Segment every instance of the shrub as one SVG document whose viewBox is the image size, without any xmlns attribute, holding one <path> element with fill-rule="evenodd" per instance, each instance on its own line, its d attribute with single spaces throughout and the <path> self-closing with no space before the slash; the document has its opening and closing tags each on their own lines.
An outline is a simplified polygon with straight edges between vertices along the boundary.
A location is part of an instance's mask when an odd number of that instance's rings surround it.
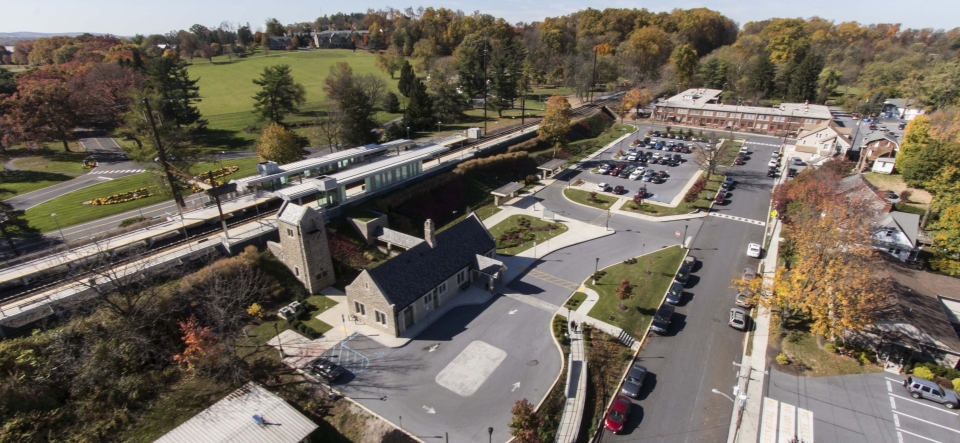
<svg viewBox="0 0 960 443">
<path fill-rule="evenodd" d="M 956 378 L 952 380 L 952 382 L 953 390 L 959 392 L 960 392 L 960 378 Z"/>
<path fill-rule="evenodd" d="M 621 281 L 617 290 L 617 295 L 620 300 L 625 300 L 631 298 L 632 294 L 633 286 L 628 279 L 624 278 Z"/>
<path fill-rule="evenodd" d="M 776 359 L 777 363 L 781 365 L 785 365 L 789 364 L 789 360 L 786 355 L 782 352 L 777 355 Z"/>
<path fill-rule="evenodd" d="M 950 379 L 960 378 L 960 370 L 958 370 L 940 365 L 930 362 L 920 362 L 913 365 L 916 367 L 924 367 L 931 370 L 934 375 Z"/>
<path fill-rule="evenodd" d="M 621 352 L 620 356 L 623 361 L 628 361 L 632 359 L 633 355 L 632 351 L 629 349 L 623 349 Z"/>
<path fill-rule="evenodd" d="M 598 201 L 597 200 L 597 192 L 595 191 L 591 191 L 589 195 L 589 201 L 594 202 Z"/>
<path fill-rule="evenodd" d="M 583 184 L 584 182 L 582 179 L 578 178 L 571 184 L 574 186 L 579 186 Z"/>
<path fill-rule="evenodd" d="M 836 353 L 837 349 L 837 347 L 832 343 L 828 343 L 824 345 L 824 350 L 830 353 Z"/>
<path fill-rule="evenodd" d="M 122 228 L 147 220 L 145 217 L 139 216 L 135 216 L 137 217 L 133 217 L 126 219 L 122 220 L 119 225 L 120 228 Z"/>
<path fill-rule="evenodd" d="M 530 174 L 526 176 L 525 181 L 526 184 L 534 184 L 538 182 L 539 182 L 539 178 L 536 175 Z"/>
<path fill-rule="evenodd" d="M 916 377 L 928 380 L 932 380 L 935 376 L 931 370 L 925 367 L 915 367 L 912 374 Z"/>
<path fill-rule="evenodd" d="M 945 389 L 952 389 L 953 387 L 951 380 L 948 379 L 943 377 L 935 376 L 933 380 L 937 385 Z"/>
<path fill-rule="evenodd" d="M 901 191 L 899 197 L 901 202 L 903 203 L 907 203 L 909 199 L 912 195 L 912 191 L 908 189 Z"/>
<path fill-rule="evenodd" d="M 868 352 L 864 351 L 861 351 L 858 356 L 858 360 L 861 364 L 862 365 L 867 365 L 871 363 L 871 356 Z"/>
</svg>

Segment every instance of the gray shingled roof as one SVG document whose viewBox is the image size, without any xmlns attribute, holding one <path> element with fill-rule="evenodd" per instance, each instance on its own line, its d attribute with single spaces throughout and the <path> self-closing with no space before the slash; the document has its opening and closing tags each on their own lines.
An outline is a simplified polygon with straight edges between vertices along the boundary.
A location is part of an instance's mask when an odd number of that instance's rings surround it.
<svg viewBox="0 0 960 443">
<path fill-rule="evenodd" d="M 960 297 L 960 279 L 912 269 L 896 260 L 886 257 L 886 272 L 893 279 L 891 292 L 897 299 L 900 310 L 891 316 L 895 319 L 900 319 L 909 323 L 950 350 L 960 353 L 960 340 L 947 313 L 941 297 L 956 298 Z M 878 327 L 889 333 L 900 331 L 884 327 L 883 322 L 879 322 Z"/>
<path fill-rule="evenodd" d="M 435 248 L 424 242 L 367 271 L 369 275 L 381 290 L 388 303 L 395 304 L 394 309 L 398 312 L 411 304 L 460 270 L 473 264 L 477 254 L 484 254 L 495 248 L 495 242 L 483 224 L 474 213 L 464 220 L 437 234 Z"/>
<path fill-rule="evenodd" d="M 538 170 L 546 170 L 551 171 L 556 169 L 566 164 L 568 160 L 562 159 L 553 159 L 542 164 L 538 166 Z"/>
<path fill-rule="evenodd" d="M 286 203 L 278 216 L 278 220 L 298 226 L 300 221 L 306 213 L 307 209 L 306 207 L 291 203 Z"/>
<path fill-rule="evenodd" d="M 920 216 L 917 214 L 908 213 L 899 211 L 890 212 L 880 224 L 886 227 L 896 228 L 902 231 L 908 238 L 911 244 L 912 245 L 916 246 L 919 230 Z"/>
<path fill-rule="evenodd" d="M 503 270 L 503 264 L 501 261 L 487 257 L 483 255 L 478 254 L 474 258 L 475 260 L 474 265 L 477 270 L 485 274 L 492 275 Z"/>
<path fill-rule="evenodd" d="M 899 146 L 899 143 L 896 138 L 882 132 L 875 132 L 870 134 L 862 141 L 862 145 L 866 146 L 876 141 L 885 140 L 889 141 Z"/>
<path fill-rule="evenodd" d="M 388 228 L 383 228 L 381 235 L 378 236 L 377 239 L 384 242 L 407 249 L 410 249 L 425 241 L 423 239 L 392 230 Z"/>
</svg>

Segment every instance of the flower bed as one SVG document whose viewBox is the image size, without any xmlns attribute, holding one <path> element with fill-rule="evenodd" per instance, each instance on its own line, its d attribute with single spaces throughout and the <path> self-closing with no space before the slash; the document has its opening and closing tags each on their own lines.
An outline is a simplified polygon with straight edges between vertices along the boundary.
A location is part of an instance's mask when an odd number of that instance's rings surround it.
<svg viewBox="0 0 960 443">
<path fill-rule="evenodd" d="M 106 197 L 95 198 L 89 202 L 90 205 L 97 206 L 108 205 L 128 202 L 137 199 L 146 198 L 154 195 L 150 190 L 150 188 L 140 188 L 135 190 L 116 194 Z"/>
</svg>

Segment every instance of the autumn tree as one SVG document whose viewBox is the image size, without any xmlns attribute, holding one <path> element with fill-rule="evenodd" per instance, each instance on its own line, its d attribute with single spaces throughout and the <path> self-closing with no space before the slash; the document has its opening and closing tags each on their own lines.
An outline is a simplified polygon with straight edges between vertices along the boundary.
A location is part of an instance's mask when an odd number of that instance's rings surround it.
<svg viewBox="0 0 960 443">
<path fill-rule="evenodd" d="M 277 123 L 272 123 L 263 130 L 255 151 L 262 160 L 269 161 L 273 161 L 279 164 L 285 164 L 294 162 L 303 159 L 303 151 L 295 134 Z"/>
<path fill-rule="evenodd" d="M 568 133 L 570 129 L 570 121 L 572 112 L 570 103 L 564 96 L 560 95 L 550 96 L 547 102 L 545 113 L 538 130 L 538 139 L 553 146 L 554 149 L 553 156 L 556 157 L 560 151 L 566 147 L 568 142 Z"/>
<path fill-rule="evenodd" d="M 931 261 L 931 265 L 937 270 L 948 274 L 952 276 L 960 276 L 960 262 L 956 258 L 960 252 L 960 204 L 955 204 L 946 208 L 940 212 L 939 218 L 931 227 L 936 233 L 933 239 L 935 254 L 935 258 Z"/>
<path fill-rule="evenodd" d="M 73 132 L 80 120 L 75 98 L 65 79 L 57 74 L 45 71 L 38 71 L 33 74 L 21 77 L 17 80 L 18 90 L 11 96 L 4 100 L 4 108 L 7 114 L 6 119 L 7 130 L 15 134 L 14 138 L 42 143 L 60 140 L 65 151 L 69 151 L 68 143 L 73 137 Z"/>
<path fill-rule="evenodd" d="M 315 127 L 318 134 L 327 144 L 332 150 L 336 150 L 339 146 L 342 134 L 342 114 L 339 109 L 335 108 L 316 119 Z"/>
<path fill-rule="evenodd" d="M 219 338 L 211 332 L 211 328 L 199 326 L 195 317 L 191 316 L 186 321 L 180 322 L 179 326 L 183 335 L 182 340 L 185 346 L 183 352 L 173 357 L 174 361 L 183 366 L 187 372 L 192 372 L 198 369 L 216 369 L 219 364 L 219 358 L 222 352 Z"/>
<path fill-rule="evenodd" d="M 649 25 L 635 29 L 621 46 L 617 53 L 626 63 L 636 69 L 638 80 L 642 81 L 655 76 L 656 71 L 667 62 L 673 49 L 673 44 L 668 33 L 658 26 L 654 25 Z"/>
<path fill-rule="evenodd" d="M 694 163 L 698 165 L 700 169 L 706 171 L 706 180 L 709 182 L 710 177 L 715 173 L 717 168 L 721 165 L 721 161 L 724 157 L 727 150 L 732 149 L 733 144 L 733 140 L 729 138 L 721 142 L 715 133 L 709 133 L 706 145 L 696 150 L 692 159 Z"/>
<path fill-rule="evenodd" d="M 623 278 L 620 282 L 617 288 L 617 295 L 620 300 L 626 300 L 632 297 L 632 292 L 634 287 L 627 278 Z"/>
<path fill-rule="evenodd" d="M 924 115 L 919 115 L 908 123 L 897 159 L 897 168 L 903 176 L 905 182 L 910 186 L 916 188 L 923 188 L 934 175 L 930 174 L 930 168 L 936 168 L 941 163 L 936 159 L 932 164 L 928 164 L 930 157 L 933 139 L 930 135 L 930 119 Z"/>
<path fill-rule="evenodd" d="M 684 44 L 676 47 L 671 54 L 670 59 L 676 67 L 677 80 L 683 85 L 692 86 L 692 81 L 696 73 L 699 62 L 699 58 L 697 52 L 689 44 Z"/>
<path fill-rule="evenodd" d="M 392 46 L 383 52 L 378 52 L 375 57 L 375 64 L 381 71 L 390 75 L 391 79 L 393 79 L 396 72 L 401 69 L 405 58 L 400 50 L 396 46 Z"/>
<path fill-rule="evenodd" d="M 282 64 L 265 67 L 260 79 L 254 79 L 253 83 L 261 87 L 261 91 L 257 92 L 254 97 L 255 102 L 253 111 L 262 120 L 269 121 L 275 123 L 281 123 L 285 115 L 297 112 L 300 106 L 306 102 L 306 91 L 303 85 L 294 81 L 291 72 L 290 65 Z"/>
<path fill-rule="evenodd" d="M 542 441 L 538 430 L 542 427 L 542 419 L 534 409 L 534 405 L 524 398 L 524 399 L 517 401 L 511 410 L 512 416 L 510 423 L 509 422 L 510 433 L 518 443 L 541 443 Z"/>
<path fill-rule="evenodd" d="M 419 39 L 413 46 L 413 51 L 411 55 L 414 59 L 413 66 L 417 72 L 426 73 L 430 71 L 437 60 L 440 56 L 441 51 L 437 44 L 431 39 Z"/>
</svg>

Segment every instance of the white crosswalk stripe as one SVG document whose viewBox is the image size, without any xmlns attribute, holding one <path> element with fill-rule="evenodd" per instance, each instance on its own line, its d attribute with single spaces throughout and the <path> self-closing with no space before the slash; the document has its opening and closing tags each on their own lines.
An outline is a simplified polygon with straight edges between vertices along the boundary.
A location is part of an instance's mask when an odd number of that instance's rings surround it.
<svg viewBox="0 0 960 443">
<path fill-rule="evenodd" d="M 125 170 L 95 170 L 88 173 L 91 174 L 96 175 L 113 174 L 131 174 L 145 172 L 145 169 L 127 169 Z"/>
<path fill-rule="evenodd" d="M 761 143 L 759 142 L 747 141 L 746 144 L 753 145 L 769 146 L 773 147 L 777 147 L 781 146 L 781 144 Z"/>
<path fill-rule="evenodd" d="M 715 213 L 711 213 L 708 215 L 715 217 L 724 218 L 754 224 L 761 226 L 765 226 L 765 222 L 761 221 L 744 218 L 742 217 L 732 216 L 724 214 Z"/>
</svg>

